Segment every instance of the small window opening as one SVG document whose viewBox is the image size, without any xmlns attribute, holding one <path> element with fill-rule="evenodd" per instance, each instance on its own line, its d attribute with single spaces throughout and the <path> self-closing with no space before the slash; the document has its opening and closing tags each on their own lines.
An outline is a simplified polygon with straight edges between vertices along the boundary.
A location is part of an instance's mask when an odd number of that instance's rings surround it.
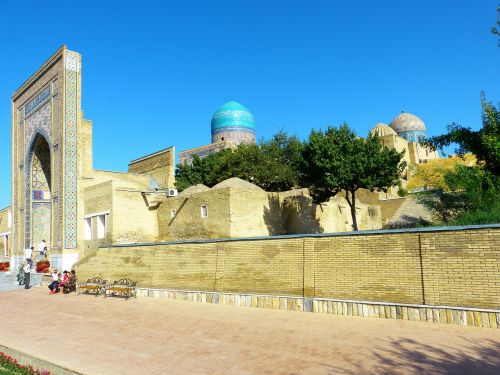
<svg viewBox="0 0 500 375">
<path fill-rule="evenodd" d="M 203 218 L 207 218 L 208 216 L 208 210 L 206 205 L 202 205 L 201 208 L 201 217 Z"/>
<path fill-rule="evenodd" d="M 97 238 L 101 239 L 105 237 L 106 229 L 106 219 L 105 215 L 98 215 L 97 218 Z"/>
<path fill-rule="evenodd" d="M 91 240 L 92 238 L 92 223 L 91 218 L 85 218 L 85 239 L 87 240 Z"/>
</svg>

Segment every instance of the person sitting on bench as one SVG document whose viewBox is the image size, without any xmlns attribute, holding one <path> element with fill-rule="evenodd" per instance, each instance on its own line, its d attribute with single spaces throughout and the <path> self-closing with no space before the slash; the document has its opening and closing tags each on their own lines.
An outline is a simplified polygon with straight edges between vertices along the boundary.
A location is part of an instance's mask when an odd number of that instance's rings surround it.
<svg viewBox="0 0 500 375">
<path fill-rule="evenodd" d="M 60 274 L 58 274 L 57 270 L 54 270 L 52 274 L 52 281 L 48 286 L 48 287 L 50 290 L 49 294 L 52 294 L 52 291 L 57 287 L 59 276 L 60 278 Z"/>
<path fill-rule="evenodd" d="M 60 280 L 57 286 L 58 292 L 59 290 L 62 294 L 64 286 L 68 283 L 69 279 L 69 272 L 64 270 L 62 280 Z"/>
</svg>

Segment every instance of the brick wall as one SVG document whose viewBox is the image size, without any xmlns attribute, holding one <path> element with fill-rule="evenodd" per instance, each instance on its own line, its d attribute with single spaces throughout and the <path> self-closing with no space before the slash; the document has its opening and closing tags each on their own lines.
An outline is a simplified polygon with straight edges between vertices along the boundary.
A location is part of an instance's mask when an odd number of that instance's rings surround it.
<svg viewBox="0 0 500 375">
<path fill-rule="evenodd" d="M 500 225 L 462 228 L 434 228 L 423 230 L 380 231 L 324 235 L 282 236 L 272 238 L 207 241 L 102 247 L 79 262 L 77 271 L 81 279 L 99 276 L 111 280 L 127 277 L 137 280 L 141 287 L 164 288 L 225 292 L 254 293 L 386 302 L 488 308 L 500 308 Z"/>
<path fill-rule="evenodd" d="M 151 155 L 146 156 L 131 162 L 128 167 L 128 172 L 146 174 L 153 176 L 161 188 L 170 188 L 174 187 L 175 177 L 175 149 L 174 146 Z"/>
</svg>

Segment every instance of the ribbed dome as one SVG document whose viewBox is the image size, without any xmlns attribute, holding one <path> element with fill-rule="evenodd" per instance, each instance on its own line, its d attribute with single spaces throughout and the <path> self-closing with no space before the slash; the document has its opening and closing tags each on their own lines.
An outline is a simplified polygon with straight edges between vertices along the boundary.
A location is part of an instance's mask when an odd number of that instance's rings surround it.
<svg viewBox="0 0 500 375">
<path fill-rule="evenodd" d="M 392 128 L 385 124 L 381 123 L 377 123 L 370 132 L 370 134 L 372 134 L 376 133 L 381 137 L 387 136 L 389 135 L 393 135 L 397 136 L 397 134 Z"/>
<path fill-rule="evenodd" d="M 234 101 L 229 101 L 222 106 L 212 115 L 211 126 L 212 134 L 216 133 L 216 132 L 236 130 L 247 131 L 255 133 L 255 122 L 252 113 L 244 106 Z"/>
<path fill-rule="evenodd" d="M 403 112 L 399 115 L 391 122 L 389 126 L 393 129 L 399 134 L 406 132 L 413 131 L 418 131 L 425 132 L 426 128 L 424 122 L 418 117 L 412 114 Z"/>
</svg>

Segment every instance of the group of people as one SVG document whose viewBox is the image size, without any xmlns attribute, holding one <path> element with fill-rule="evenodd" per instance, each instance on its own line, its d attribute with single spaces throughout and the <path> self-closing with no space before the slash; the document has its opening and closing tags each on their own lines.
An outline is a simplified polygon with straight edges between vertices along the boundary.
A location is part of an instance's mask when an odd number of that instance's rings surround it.
<svg viewBox="0 0 500 375">
<path fill-rule="evenodd" d="M 61 274 L 56 270 L 54 270 L 52 274 L 52 282 L 50 283 L 48 287 L 50 290 L 49 294 L 53 294 L 57 293 L 60 289 L 61 288 L 69 284 L 72 280 L 76 282 L 76 274 L 75 270 L 71 270 L 71 272 L 65 271 Z"/>
<path fill-rule="evenodd" d="M 26 260 L 31 266 L 33 261 L 33 256 L 34 254 L 36 258 L 35 250 L 34 246 L 30 246 L 32 247 L 25 249 L 25 254 Z M 47 256 L 48 251 L 45 239 L 43 239 L 39 245 L 38 248 L 38 255 L 42 255 L 46 260 Z"/>
<path fill-rule="evenodd" d="M 23 282 L 25 286 L 25 289 L 29 289 L 30 279 L 30 275 L 33 262 L 34 248 L 32 245 L 31 247 L 26 249 L 25 252 L 26 263 L 22 267 L 23 278 Z M 38 250 L 39 255 L 43 255 L 46 260 L 47 256 L 47 246 L 44 238 L 39 245 Z M 21 276 L 18 276 L 18 279 L 21 280 Z M 20 284 L 21 286 L 21 281 Z"/>
<path fill-rule="evenodd" d="M 71 270 L 71 273 L 65 270 L 62 274 L 55 270 L 51 273 L 52 281 L 48 287 L 50 290 L 49 294 L 54 294 L 58 292 L 67 285 L 75 284 L 76 280 L 76 274 L 75 270 Z M 18 277 L 19 285 L 25 284 L 25 289 L 29 289 L 30 279 L 30 275 L 33 262 L 34 254 L 34 247 L 32 246 L 26 249 L 25 252 L 26 263 L 23 264 L 19 272 Z M 47 256 L 47 248 L 46 241 L 42 240 L 38 247 L 38 255 L 42 255 L 46 260 Z"/>
</svg>

